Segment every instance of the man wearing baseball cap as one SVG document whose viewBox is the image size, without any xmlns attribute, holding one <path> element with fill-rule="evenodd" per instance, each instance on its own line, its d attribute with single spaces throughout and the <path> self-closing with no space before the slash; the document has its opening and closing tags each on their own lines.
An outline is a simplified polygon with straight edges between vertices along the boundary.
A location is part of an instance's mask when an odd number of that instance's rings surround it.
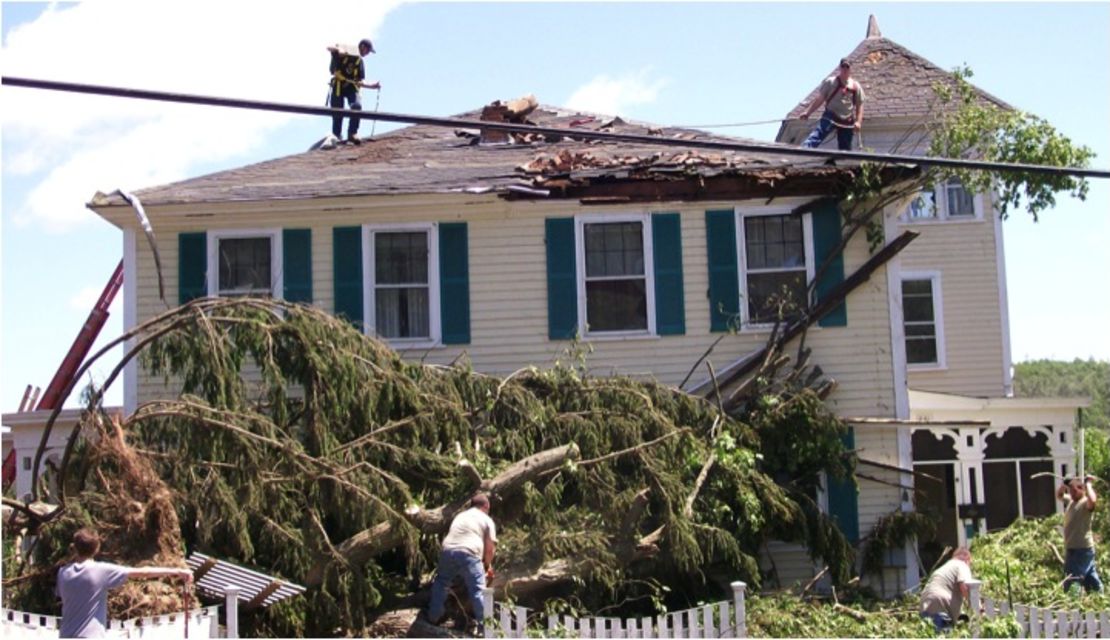
<svg viewBox="0 0 1110 640">
<path fill-rule="evenodd" d="M 357 55 L 352 47 L 337 44 L 326 48 L 331 54 L 330 71 L 332 75 L 329 94 L 328 105 L 333 108 L 343 109 L 345 100 L 351 110 L 361 111 L 360 88 L 380 89 L 380 82 L 365 84 L 365 67 L 362 57 L 375 52 L 371 39 L 362 39 L 357 46 Z M 357 134 L 361 119 L 351 116 L 348 128 L 348 141 L 357 144 L 361 143 Z M 332 133 L 337 138 L 342 139 L 342 116 L 333 116 Z"/>
<path fill-rule="evenodd" d="M 818 147 L 835 128 L 837 132 L 838 149 L 844 151 L 851 150 L 855 132 L 860 130 L 863 119 L 864 92 L 861 85 L 851 77 L 851 65 L 847 59 L 841 59 L 836 73 L 830 76 L 823 81 L 815 98 L 799 117 L 806 120 L 819 104 L 824 103 L 825 110 L 817 126 L 807 139 L 803 142 L 802 146 L 812 148 Z"/>
</svg>

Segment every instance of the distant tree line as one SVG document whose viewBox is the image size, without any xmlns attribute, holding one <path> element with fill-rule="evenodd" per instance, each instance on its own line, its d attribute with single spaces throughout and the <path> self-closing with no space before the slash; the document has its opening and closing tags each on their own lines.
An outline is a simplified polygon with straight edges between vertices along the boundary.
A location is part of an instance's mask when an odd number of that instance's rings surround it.
<svg viewBox="0 0 1110 640">
<path fill-rule="evenodd" d="M 1037 360 L 1014 364 L 1014 394 L 1021 397 L 1073 397 L 1082 396 L 1090 398 L 1091 406 L 1083 411 L 1083 427 L 1110 430 L 1110 361 L 1076 359 L 1070 362 L 1053 360 Z"/>
</svg>

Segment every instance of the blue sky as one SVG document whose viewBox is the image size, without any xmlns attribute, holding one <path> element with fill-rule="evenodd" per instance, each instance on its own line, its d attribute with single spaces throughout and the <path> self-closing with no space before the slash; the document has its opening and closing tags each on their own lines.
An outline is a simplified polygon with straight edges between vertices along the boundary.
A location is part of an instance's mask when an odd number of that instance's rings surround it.
<svg viewBox="0 0 1110 640">
<path fill-rule="evenodd" d="M 966 63 L 976 72 L 972 82 L 1017 107 L 1037 114 L 1098 154 L 1093 166 L 1110 168 L 1110 3 L 568 3 L 402 4 L 377 2 L 223 3 L 172 0 L 164 2 L 95 2 L 60 5 L 2 2 L 3 74 L 323 106 L 327 77 L 325 45 L 372 37 L 379 52 L 368 59 L 368 75 L 382 81 L 381 111 L 447 116 L 532 92 L 540 101 L 675 126 L 779 119 L 864 38 L 869 14 L 875 14 L 883 34 L 946 69 Z M 0 220 L 0 409 L 14 411 L 26 384 L 46 386 L 122 254 L 120 232 L 83 207 L 96 191 L 135 190 L 305 150 L 329 130 L 327 119 L 140 102 L 2 88 L 2 216 Z M 1037 224 L 1020 212 L 1004 224 L 1013 359 L 1110 357 L 1110 299 L 1096 283 L 1110 273 L 1110 183 L 1095 179 L 1085 204 L 1065 198 Z M 774 138 L 777 124 L 719 130 L 766 141 Z M 99 342 L 122 333 L 121 295 Z M 366 91 L 363 102 L 373 109 L 374 92 Z M 93 375 L 100 379 L 111 369 L 108 362 Z M 119 388 L 107 400 L 121 402 Z"/>
</svg>

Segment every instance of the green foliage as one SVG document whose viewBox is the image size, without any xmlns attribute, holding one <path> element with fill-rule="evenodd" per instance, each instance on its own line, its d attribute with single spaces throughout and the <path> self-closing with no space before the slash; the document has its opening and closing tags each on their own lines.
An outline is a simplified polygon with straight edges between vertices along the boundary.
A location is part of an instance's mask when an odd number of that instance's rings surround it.
<svg viewBox="0 0 1110 640">
<path fill-rule="evenodd" d="M 861 575 L 878 574 L 882 571 L 885 552 L 889 550 L 903 548 L 911 540 L 932 538 L 935 532 L 935 520 L 927 514 L 916 512 L 893 511 L 878 520 L 864 541 L 865 546 L 861 558 Z"/>
<path fill-rule="evenodd" d="M 984 100 L 968 81 L 973 73 L 965 67 L 952 72 L 952 84 L 939 84 L 934 88 L 939 103 L 929 124 L 930 144 L 928 155 L 951 158 L 974 158 L 992 162 L 1086 168 L 1095 154 L 1087 146 L 1076 146 L 1047 122 L 1031 114 L 1001 108 Z M 1036 220 L 1041 212 L 1054 206 L 1056 193 L 1064 191 L 1083 201 L 1088 191 L 1088 182 L 1084 179 L 1062 174 L 1047 174 L 1022 171 L 992 172 L 949 168 L 934 171 L 931 182 L 941 182 L 955 176 L 971 192 L 985 193 L 994 188 L 998 191 L 997 210 L 1004 220 L 1010 210 L 1023 206 Z"/>
<path fill-rule="evenodd" d="M 1013 615 L 1006 615 L 991 619 L 983 619 L 980 624 L 980 632 L 979 637 L 986 638 L 1017 638 L 1022 636 L 1022 631 L 1021 626 Z"/>
<path fill-rule="evenodd" d="M 748 637 L 789 638 L 805 637 L 814 638 L 931 638 L 936 636 L 932 623 L 919 618 L 917 599 L 909 597 L 892 601 L 883 601 L 861 594 L 848 598 L 840 597 L 840 603 L 863 617 L 863 621 L 834 606 L 833 602 L 823 599 L 804 599 L 792 593 L 778 593 L 751 597 L 746 601 Z"/>
<path fill-rule="evenodd" d="M 1062 541 L 1062 516 L 1056 515 L 1045 518 L 1017 520 L 1006 529 L 975 538 L 971 547 L 973 559 L 972 569 L 975 576 L 983 582 L 984 593 L 997 601 L 1008 601 L 1045 608 L 1065 608 L 1070 610 L 1099 611 L 1110 609 L 1110 596 L 1106 593 L 1081 594 L 1077 591 L 1068 596 L 1061 589 L 1064 573 L 1062 559 L 1064 552 Z M 1092 527 L 1098 540 L 1105 540 L 1110 528 L 1110 517 L 1105 509 L 1097 509 Z"/>
<path fill-rule="evenodd" d="M 428 580 L 438 554 L 439 537 L 416 527 L 404 513 L 415 504 L 430 509 L 465 499 L 475 489 L 458 465 L 463 459 L 488 480 L 527 456 L 573 444 L 578 458 L 493 496 L 493 515 L 499 524 L 498 571 L 532 572 L 553 561 L 573 561 L 575 578 L 558 594 L 579 611 L 593 611 L 622 601 L 621 613 L 630 615 L 721 599 L 711 575 L 760 584 L 756 558 L 771 531 L 787 541 L 811 542 L 811 552 L 830 564 L 833 575 L 846 575 L 853 555 L 836 528 L 769 475 L 788 468 L 804 480 L 821 470 L 843 475 L 852 469 L 838 440 L 843 429 L 816 395 L 774 379 L 757 383 L 744 421 L 721 415 L 712 403 L 651 381 L 587 376 L 582 348 L 574 346 L 567 365 L 544 371 L 529 367 L 503 379 L 476 373 L 465 363 L 447 367 L 407 363 L 388 347 L 319 309 L 269 300 L 195 300 L 144 325 L 143 367 L 183 390 L 177 399 L 144 404 L 127 421 L 128 436 L 174 492 L 186 546 L 312 587 L 303 597 L 243 621 L 257 635 L 333 635 L 356 632 Z M 381 552 L 342 557 L 336 549 L 380 525 L 388 525 Z M 68 493 L 72 509 L 98 497 L 74 490 Z M 757 456 L 763 438 L 773 441 L 773 455 Z M 531 601 L 519 593 L 519 603 L 539 610 L 547 598 Z M 63 536 L 46 545 L 56 552 Z"/>
<path fill-rule="evenodd" d="M 1086 397 L 1091 399 L 1091 406 L 1083 410 L 1083 427 L 1110 431 L 1110 362 L 1091 359 L 1086 360 L 1077 359 L 1070 361 L 1037 360 L 1014 364 L 1014 385 L 1015 395 L 1025 397 Z"/>
</svg>

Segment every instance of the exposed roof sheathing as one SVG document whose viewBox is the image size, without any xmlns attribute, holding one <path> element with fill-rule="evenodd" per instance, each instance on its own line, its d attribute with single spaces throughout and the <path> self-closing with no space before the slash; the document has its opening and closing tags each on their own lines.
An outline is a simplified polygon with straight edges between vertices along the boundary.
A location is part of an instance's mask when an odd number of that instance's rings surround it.
<svg viewBox="0 0 1110 640">
<path fill-rule="evenodd" d="M 830 163 L 826 160 L 775 154 L 775 143 L 767 143 L 768 153 L 700 151 L 638 143 L 589 140 L 571 137 L 550 138 L 541 134 L 514 134 L 512 144 L 481 144 L 478 130 L 458 130 L 428 125 L 415 125 L 392 131 L 357 145 L 342 145 L 329 149 L 318 149 L 134 192 L 147 205 L 302 199 L 349 196 L 453 193 L 457 192 L 544 195 L 554 188 L 567 198 L 566 187 L 595 181 L 649 183 L 701 180 L 723 176 L 740 176 L 782 184 L 794 177 L 823 178 L 845 175 L 855 162 Z M 751 140 L 727 137 L 696 130 L 665 127 L 540 105 L 528 113 L 526 122 L 543 127 L 562 127 L 585 131 L 603 131 L 685 139 L 757 143 Z M 125 205 L 119 196 L 96 194 L 91 206 Z M 457 116 L 477 121 L 482 109 Z"/>
</svg>

